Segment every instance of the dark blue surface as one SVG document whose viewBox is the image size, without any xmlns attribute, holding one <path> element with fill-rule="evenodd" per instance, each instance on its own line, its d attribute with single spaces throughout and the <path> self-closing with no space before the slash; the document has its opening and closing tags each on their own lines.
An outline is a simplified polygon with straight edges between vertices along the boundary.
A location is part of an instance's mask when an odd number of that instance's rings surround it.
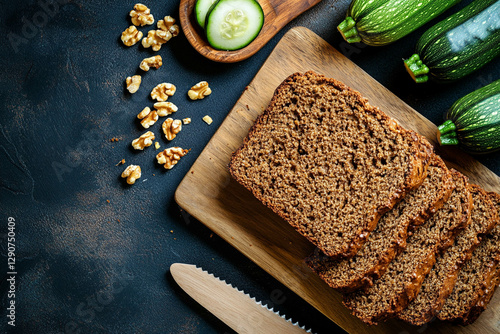
<svg viewBox="0 0 500 334">
<path fill-rule="evenodd" d="M 350 2 L 326 0 L 291 23 L 252 58 L 236 64 L 219 64 L 207 60 L 194 51 L 182 34 L 163 46 L 158 53 L 163 57 L 164 67 L 144 73 L 140 90 L 132 96 L 124 89 L 124 78 L 137 72 L 140 60 L 155 53 L 138 45 L 128 48 L 121 45 L 120 34 L 130 24 L 128 14 L 135 1 L 61 1 L 46 14 L 38 1 L 1 2 L 0 27 L 2 42 L 0 50 L 0 230 L 2 239 L 0 332 L 13 331 L 6 321 L 8 297 L 7 238 L 8 216 L 16 221 L 16 333 L 194 333 L 231 332 L 227 327 L 184 294 L 171 279 L 168 268 L 174 261 L 197 264 L 234 284 L 319 333 L 336 332 L 338 327 L 178 207 L 173 198 L 176 187 L 281 37 L 289 28 L 299 25 L 308 27 L 341 51 L 406 102 L 436 124 L 442 121 L 443 112 L 459 97 L 500 77 L 499 59 L 465 79 L 449 85 L 415 85 L 405 73 L 401 59 L 410 55 L 420 34 L 436 20 L 392 45 L 380 48 L 346 45 L 336 30 Z M 156 149 L 151 147 L 142 152 L 132 151 L 130 142 L 144 132 L 137 123 L 136 114 L 152 103 L 147 94 L 159 82 L 171 82 L 177 86 L 177 92 L 170 100 L 178 106 L 177 118 L 192 117 L 192 121 L 171 144 L 192 149 L 173 170 L 166 171 L 155 162 Z M 128 164 L 141 164 L 143 177 L 133 186 L 126 186 L 119 176 L 125 166 L 114 166 L 124 157 Z M 157 20 L 167 14 L 178 19 L 178 1 L 146 2 Z M 214 94 L 201 101 L 190 101 L 185 94 L 190 87 L 201 80 L 208 80 Z M 496 173 L 500 173 L 500 154 L 479 157 L 480 161 Z M 162 147 L 168 144 L 160 135 L 161 119 L 153 128 Z M 215 122 L 209 126 L 200 119 L 208 113 Z M 471 2 L 464 1 L 446 14 L 454 12 Z M 121 138 L 116 143 L 109 140 L 114 137 Z M 149 26 L 139 30 L 147 33 Z"/>
</svg>

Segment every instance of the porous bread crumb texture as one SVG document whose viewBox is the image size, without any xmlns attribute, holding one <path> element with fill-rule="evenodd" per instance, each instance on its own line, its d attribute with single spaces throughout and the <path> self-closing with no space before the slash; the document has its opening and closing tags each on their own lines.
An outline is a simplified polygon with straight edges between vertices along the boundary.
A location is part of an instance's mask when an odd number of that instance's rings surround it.
<svg viewBox="0 0 500 334">
<path fill-rule="evenodd" d="M 447 202 L 428 220 L 421 226 L 417 228 L 412 235 L 408 237 L 406 247 L 389 265 L 386 272 L 367 290 L 360 290 L 344 296 L 344 304 L 358 317 L 365 322 L 371 324 L 376 324 L 380 321 L 393 317 L 408 305 L 418 292 L 423 280 L 434 264 L 437 253 L 449 244 L 448 240 L 452 240 L 460 229 L 463 229 L 470 220 L 470 206 L 471 197 L 467 185 L 467 178 L 456 171 L 452 171 L 453 179 L 456 186 Z"/>
<path fill-rule="evenodd" d="M 268 107 L 255 123 L 239 149 L 233 153 L 229 168 L 232 175 L 237 181 L 252 192 L 254 196 L 291 224 L 296 230 L 312 242 L 327 255 L 333 257 L 352 257 L 360 248 L 376 225 L 381 215 L 393 207 L 406 193 L 420 185 L 424 180 L 432 149 L 427 141 L 413 132 L 405 130 L 381 111 L 373 107 L 357 92 L 337 81 L 312 72 L 296 73 L 287 78 L 277 89 Z"/>
<path fill-rule="evenodd" d="M 434 316 L 442 307 L 446 299 L 451 293 L 456 281 L 459 270 L 463 265 L 471 256 L 473 251 L 480 242 L 480 238 L 490 232 L 496 222 L 491 216 L 496 210 L 490 202 L 488 194 L 478 186 L 470 184 L 469 189 L 472 195 L 473 203 L 471 214 L 471 222 L 465 229 L 458 234 L 453 245 L 448 248 L 442 255 L 437 258 L 436 263 L 429 274 L 425 279 L 419 292 L 416 297 L 398 316 L 401 319 L 415 325 L 421 325 L 431 320 Z"/>
<path fill-rule="evenodd" d="M 370 238 L 355 256 L 349 259 L 333 260 L 317 251 L 307 260 L 307 264 L 324 280 L 332 287 L 343 292 L 351 292 L 357 289 L 366 288 L 372 285 L 374 280 L 380 277 L 394 258 L 406 245 L 408 230 L 409 225 L 420 225 L 441 207 L 448 198 L 455 186 L 450 172 L 442 160 L 437 155 L 433 155 L 426 178 L 420 187 L 412 191 L 392 209 L 382 216 L 377 225 L 376 229 L 370 234 Z"/>
<path fill-rule="evenodd" d="M 498 197 L 493 198 L 496 204 L 494 210 L 487 207 L 482 210 L 489 213 L 486 218 L 495 221 L 495 226 L 491 232 L 485 237 L 474 251 L 470 260 L 467 261 L 460 271 L 452 292 L 437 315 L 440 320 L 446 320 L 460 323 L 464 325 L 469 324 L 475 321 L 485 307 L 491 296 L 484 298 L 493 293 L 490 289 L 495 289 L 492 283 L 496 282 L 498 273 L 498 266 L 500 259 L 500 224 L 498 224 L 498 208 L 499 206 Z M 490 202 L 484 201 L 483 205 L 488 206 L 495 205 Z"/>
</svg>

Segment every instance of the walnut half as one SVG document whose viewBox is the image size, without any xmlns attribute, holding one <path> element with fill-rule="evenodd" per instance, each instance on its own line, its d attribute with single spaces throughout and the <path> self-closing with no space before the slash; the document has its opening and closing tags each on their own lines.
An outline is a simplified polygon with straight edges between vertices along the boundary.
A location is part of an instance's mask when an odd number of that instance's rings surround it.
<svg viewBox="0 0 500 334">
<path fill-rule="evenodd" d="M 150 68 L 153 67 L 157 69 L 162 66 L 162 58 L 159 54 L 155 56 L 143 59 L 140 64 L 139 67 L 144 71 L 149 71 Z"/>
<path fill-rule="evenodd" d="M 194 86 L 188 91 L 188 95 L 191 100 L 195 100 L 202 99 L 206 96 L 210 95 L 212 92 L 208 84 L 209 83 L 205 81 L 201 81 Z"/>
<path fill-rule="evenodd" d="M 126 78 L 126 82 L 127 90 L 132 94 L 136 93 L 138 90 L 140 86 L 142 80 L 140 75 L 134 75 L 134 76 Z"/>
<path fill-rule="evenodd" d="M 129 47 L 135 44 L 140 40 L 142 39 L 143 35 L 143 33 L 137 30 L 136 26 L 131 26 L 122 32 L 121 39 L 124 45 L 129 46 Z"/>
<path fill-rule="evenodd" d="M 152 14 L 150 14 L 150 9 L 146 6 L 142 4 L 138 3 L 134 5 L 134 9 L 130 11 L 129 15 L 130 15 L 132 23 L 136 26 L 152 25 L 154 22 L 154 18 Z"/>
<path fill-rule="evenodd" d="M 136 165 L 130 165 L 122 172 L 121 177 L 128 179 L 125 181 L 129 184 L 134 184 L 136 180 L 140 178 L 141 176 L 141 170 L 140 166 Z"/>
<path fill-rule="evenodd" d="M 155 124 L 155 123 L 158 119 L 158 115 L 156 111 L 155 110 L 151 111 L 150 107 L 145 107 L 137 116 L 138 119 L 141 119 L 141 125 L 146 129 Z"/>
<path fill-rule="evenodd" d="M 133 148 L 137 150 L 142 150 L 147 147 L 151 146 L 155 138 L 155 136 L 153 132 L 149 131 L 140 136 L 139 138 L 133 140 L 132 143 Z"/>
<path fill-rule="evenodd" d="M 151 98 L 156 100 L 160 102 L 163 102 L 167 100 L 169 96 L 173 96 L 176 92 L 176 88 L 173 84 L 169 83 L 161 83 L 154 88 L 150 94 Z"/>
<path fill-rule="evenodd" d="M 177 119 L 175 120 L 171 118 L 167 118 L 162 125 L 162 128 L 165 135 L 165 138 L 169 141 L 173 140 L 176 136 L 182 129 L 182 121 Z"/>
<path fill-rule="evenodd" d="M 159 164 L 163 164 L 165 169 L 171 169 L 173 168 L 175 164 L 177 164 L 181 157 L 185 156 L 188 152 L 188 150 L 180 148 L 181 147 L 170 147 L 172 148 L 168 148 L 161 152 L 157 154 L 156 159 Z"/>
<path fill-rule="evenodd" d="M 171 102 L 156 102 L 155 104 L 154 102 L 154 107 L 156 110 L 158 115 L 162 117 L 170 115 L 174 113 L 175 112 L 177 112 L 178 108 L 176 105 Z"/>
</svg>

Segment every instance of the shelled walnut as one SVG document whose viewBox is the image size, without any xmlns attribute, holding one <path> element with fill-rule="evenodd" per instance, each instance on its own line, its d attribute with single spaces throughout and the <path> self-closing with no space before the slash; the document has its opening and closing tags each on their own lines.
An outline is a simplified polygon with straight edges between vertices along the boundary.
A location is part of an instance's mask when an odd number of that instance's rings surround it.
<svg viewBox="0 0 500 334">
<path fill-rule="evenodd" d="M 162 117 L 170 115 L 174 113 L 175 112 L 177 112 L 178 108 L 176 105 L 171 102 L 157 102 L 153 105 L 156 110 L 158 115 Z"/>
<path fill-rule="evenodd" d="M 206 96 L 210 95 L 212 92 L 208 84 L 209 83 L 205 81 L 201 81 L 195 85 L 188 91 L 188 95 L 191 100 L 195 100 L 202 99 Z"/>
<path fill-rule="evenodd" d="M 141 119 L 141 125 L 146 129 L 155 124 L 155 123 L 158 119 L 159 118 L 157 113 L 156 110 L 152 110 L 148 107 L 145 107 L 137 116 L 138 119 Z"/>
<path fill-rule="evenodd" d="M 134 9 L 130 11 L 129 15 L 130 15 L 132 23 L 136 26 L 152 25 L 154 22 L 154 18 L 152 14 L 150 14 L 150 9 L 146 6 L 142 4 L 138 3 L 134 5 Z"/>
<path fill-rule="evenodd" d="M 213 120 L 209 115 L 205 115 L 202 119 L 209 125 L 212 124 Z"/>
<path fill-rule="evenodd" d="M 140 178 L 141 176 L 141 170 L 140 166 L 136 165 L 130 165 L 122 172 L 121 177 L 128 179 L 125 181 L 129 184 L 134 184 L 136 180 Z"/>
<path fill-rule="evenodd" d="M 124 31 L 122 32 L 121 39 L 124 45 L 129 46 L 129 47 L 135 44 L 140 40 L 141 40 L 143 36 L 142 32 L 138 31 L 136 27 L 132 25 Z"/>
<path fill-rule="evenodd" d="M 164 165 L 165 170 L 166 169 L 171 169 L 173 168 L 175 164 L 177 164 L 181 157 L 185 156 L 188 152 L 188 150 L 180 148 L 181 147 L 170 147 L 172 148 L 168 148 L 161 152 L 157 154 L 156 158 L 158 163 Z"/>
<path fill-rule="evenodd" d="M 155 136 L 153 132 L 149 131 L 140 136 L 139 138 L 133 140 L 132 143 L 133 148 L 137 150 L 142 150 L 147 147 L 151 146 L 155 138 Z"/>
<path fill-rule="evenodd" d="M 155 99 L 160 102 L 163 102 L 167 100 L 169 96 L 173 96 L 176 92 L 176 88 L 173 84 L 169 83 L 162 83 L 153 88 L 153 89 L 151 93 L 151 98 Z"/>
<path fill-rule="evenodd" d="M 162 65 L 162 58 L 159 54 L 155 56 L 143 59 L 140 64 L 139 67 L 144 71 L 149 71 L 151 67 L 153 67 L 157 69 L 161 67 Z"/>
<path fill-rule="evenodd" d="M 157 24 L 158 29 L 148 31 L 148 35 L 142 41 L 142 46 L 146 48 L 152 47 L 153 51 L 159 51 L 162 45 L 169 41 L 173 37 L 178 36 L 180 29 L 175 23 L 175 19 L 169 16 L 165 16 L 163 20 L 159 20 Z"/>
<path fill-rule="evenodd" d="M 179 26 L 175 24 L 176 20 L 170 16 L 165 16 L 163 20 L 159 20 L 157 24 L 158 28 L 163 31 L 168 32 L 173 36 L 171 37 L 175 37 L 179 34 L 180 30 Z"/>
<path fill-rule="evenodd" d="M 142 80 L 140 75 L 134 75 L 134 76 L 126 78 L 126 82 L 127 90 L 132 94 L 136 93 L 138 90 L 140 86 Z"/>
<path fill-rule="evenodd" d="M 170 141 L 174 139 L 178 133 L 182 130 L 182 121 L 177 119 L 175 120 L 171 118 L 167 118 L 162 125 L 162 128 L 165 135 L 166 139 Z"/>
</svg>

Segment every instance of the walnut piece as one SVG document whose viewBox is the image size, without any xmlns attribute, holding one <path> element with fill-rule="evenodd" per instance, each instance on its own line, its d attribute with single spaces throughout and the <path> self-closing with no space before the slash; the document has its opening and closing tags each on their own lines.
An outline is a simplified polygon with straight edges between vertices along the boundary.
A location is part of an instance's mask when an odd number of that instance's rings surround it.
<svg viewBox="0 0 500 334">
<path fill-rule="evenodd" d="M 129 184 L 134 184 L 136 180 L 140 178 L 141 176 L 141 170 L 140 166 L 136 165 L 130 165 L 122 172 L 121 177 L 128 179 L 125 181 Z"/>
<path fill-rule="evenodd" d="M 213 120 L 210 116 L 206 115 L 202 118 L 202 119 L 209 125 L 213 122 Z"/>
<path fill-rule="evenodd" d="M 178 110 L 177 106 L 171 102 L 157 102 L 153 105 L 156 110 L 158 115 L 162 117 L 167 116 L 172 114 Z"/>
<path fill-rule="evenodd" d="M 150 68 L 153 67 L 157 69 L 162 66 L 162 58 L 159 54 L 155 56 L 143 59 L 139 67 L 144 71 L 149 71 Z"/>
<path fill-rule="evenodd" d="M 191 118 L 185 118 L 181 121 L 183 121 L 183 124 L 190 124 L 191 122 Z"/>
<path fill-rule="evenodd" d="M 173 37 L 177 36 L 180 31 L 179 26 L 175 24 L 175 19 L 169 16 L 165 16 L 163 20 L 159 20 L 157 24 L 158 29 L 148 31 L 148 35 L 142 41 L 142 47 L 147 48 L 151 47 L 155 51 L 159 51 L 162 45 L 167 42 Z"/>
<path fill-rule="evenodd" d="M 130 15 L 132 23 L 136 26 L 152 25 L 154 22 L 154 18 L 152 14 L 150 14 L 150 9 L 146 6 L 142 4 L 138 3 L 134 5 L 134 9 L 130 11 L 129 15 Z"/>
<path fill-rule="evenodd" d="M 135 75 L 131 77 L 127 77 L 126 80 L 127 90 L 132 94 L 138 91 L 139 88 L 142 80 L 140 75 Z"/>
<path fill-rule="evenodd" d="M 157 142 L 155 142 L 155 148 L 156 150 L 160 148 L 160 144 Z"/>
<path fill-rule="evenodd" d="M 129 47 L 135 44 L 140 40 L 142 39 L 143 35 L 143 33 L 137 30 L 136 26 L 131 26 L 122 32 L 121 39 L 124 45 L 129 46 Z"/>
<path fill-rule="evenodd" d="M 170 147 L 172 148 L 168 148 L 161 152 L 157 154 L 156 159 L 159 164 L 163 164 L 165 169 L 171 169 L 173 168 L 175 164 L 177 164 L 181 157 L 185 156 L 188 152 L 188 150 L 180 148 L 181 147 Z"/>
<path fill-rule="evenodd" d="M 182 121 L 177 119 L 175 120 L 171 118 L 167 118 L 162 125 L 162 128 L 165 135 L 166 139 L 170 141 L 174 139 L 178 133 L 182 130 Z"/>
<path fill-rule="evenodd" d="M 191 100 L 195 100 L 202 99 L 206 96 L 210 95 L 212 92 L 210 88 L 209 87 L 208 82 L 204 81 L 201 81 L 194 86 L 188 91 L 188 95 Z"/>
<path fill-rule="evenodd" d="M 156 110 L 151 111 L 150 107 L 145 107 L 137 116 L 138 119 L 141 119 L 141 125 L 146 129 L 155 124 L 155 123 L 158 119 L 158 115 L 156 111 Z"/>
<path fill-rule="evenodd" d="M 133 148 L 137 150 L 142 150 L 147 147 L 151 146 L 155 138 L 155 136 L 153 132 L 149 131 L 140 136 L 139 138 L 133 140 L 132 143 Z"/>
<path fill-rule="evenodd" d="M 154 88 L 151 93 L 151 98 L 155 99 L 160 102 L 163 102 L 167 100 L 169 96 L 173 96 L 176 91 L 176 87 L 173 84 L 169 83 L 161 83 Z"/>
</svg>

